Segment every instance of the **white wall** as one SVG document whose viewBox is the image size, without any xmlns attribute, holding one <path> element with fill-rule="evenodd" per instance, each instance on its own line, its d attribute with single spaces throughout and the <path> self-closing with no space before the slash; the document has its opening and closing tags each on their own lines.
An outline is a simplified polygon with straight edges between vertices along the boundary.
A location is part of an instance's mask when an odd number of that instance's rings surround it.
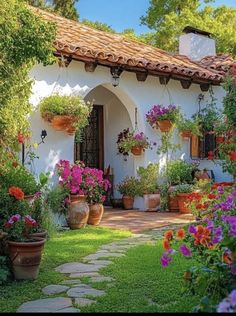
<svg viewBox="0 0 236 316">
<path fill-rule="evenodd" d="M 54 91 L 60 90 L 66 94 L 74 92 L 88 98 L 95 98 L 95 103 L 104 104 L 105 108 L 105 167 L 109 164 L 114 167 L 115 179 L 116 184 L 126 175 L 135 174 L 135 169 L 140 165 L 146 165 L 150 162 L 158 162 L 163 157 L 158 157 L 155 150 L 146 150 L 145 154 L 140 158 L 131 156 L 126 163 L 116 155 L 116 146 L 117 134 L 124 128 L 134 126 L 134 119 L 135 107 L 138 107 L 138 124 L 139 130 L 145 132 L 150 140 L 160 142 L 160 133 L 149 126 L 145 121 L 145 115 L 150 108 L 155 104 L 161 104 L 166 105 L 173 103 L 182 107 L 182 111 L 189 117 L 194 113 L 198 111 L 198 94 L 203 93 L 205 97 L 203 104 L 209 97 L 209 93 L 202 92 L 198 84 L 192 84 L 189 89 L 183 89 L 179 81 L 174 80 L 170 80 L 167 87 L 160 85 L 158 77 L 149 76 L 145 82 L 138 82 L 134 73 L 127 72 L 123 72 L 120 79 L 120 85 L 114 89 L 110 82 L 111 77 L 109 68 L 100 66 L 97 67 L 94 73 L 85 72 L 83 62 L 72 61 L 68 68 L 60 68 L 56 65 L 44 67 L 40 65 L 34 67 L 30 73 L 31 78 L 35 79 L 31 101 L 35 108 L 39 102 L 43 97 L 48 96 Z M 44 144 L 40 146 L 37 153 L 41 158 L 35 162 L 37 172 L 44 171 L 53 171 L 56 163 L 60 159 L 67 159 L 73 162 L 73 155 L 74 137 L 53 130 L 49 125 L 41 119 L 40 115 L 37 111 L 31 118 L 32 124 L 33 140 L 39 140 L 42 129 L 47 129 L 48 135 Z M 206 167 L 213 170 L 217 181 L 224 180 L 231 180 L 232 178 L 221 172 L 220 168 L 210 161 L 201 160 L 201 168 Z M 224 93 L 222 87 L 214 87 L 215 95 L 218 105 L 221 106 Z M 184 141 L 184 145 L 181 150 L 176 156 L 178 157 L 182 156 L 189 157 L 189 143 Z"/>
</svg>

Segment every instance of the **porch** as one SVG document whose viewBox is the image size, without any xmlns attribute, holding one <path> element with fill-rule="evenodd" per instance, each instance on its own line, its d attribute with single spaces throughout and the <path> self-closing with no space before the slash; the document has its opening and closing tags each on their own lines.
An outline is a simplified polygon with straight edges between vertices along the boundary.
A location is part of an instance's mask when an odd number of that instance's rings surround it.
<svg viewBox="0 0 236 316">
<path fill-rule="evenodd" d="M 122 229 L 129 230 L 134 233 L 139 233 L 143 232 L 147 230 L 158 228 L 174 224 L 181 224 L 185 225 L 189 223 L 194 221 L 194 216 L 191 214 L 183 214 L 176 212 L 149 212 L 133 210 L 125 210 L 117 209 L 106 207 L 104 210 L 104 214 L 100 224 L 100 226 L 105 227 L 117 229 Z"/>
</svg>

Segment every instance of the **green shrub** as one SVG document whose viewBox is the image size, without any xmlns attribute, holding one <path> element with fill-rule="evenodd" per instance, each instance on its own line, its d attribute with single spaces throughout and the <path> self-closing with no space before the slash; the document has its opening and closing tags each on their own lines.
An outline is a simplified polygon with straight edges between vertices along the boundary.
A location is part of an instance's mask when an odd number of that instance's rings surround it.
<svg viewBox="0 0 236 316">
<path fill-rule="evenodd" d="M 120 194 L 129 196 L 134 197 L 140 194 L 139 189 L 140 189 L 140 185 L 138 179 L 135 179 L 137 178 L 130 176 L 132 177 L 126 176 L 122 182 L 121 182 L 117 185 L 117 189 L 120 193 Z"/>
<path fill-rule="evenodd" d="M 168 182 L 172 185 L 175 185 L 183 183 L 191 183 L 193 180 L 192 174 L 193 170 L 193 166 L 186 162 L 180 159 L 179 160 L 175 160 L 168 162 L 166 173 L 167 178 Z"/>
<path fill-rule="evenodd" d="M 157 189 L 158 191 L 158 186 L 157 182 L 159 174 L 159 164 L 157 163 L 150 163 L 146 168 L 144 167 L 139 167 L 137 171 L 138 176 L 140 177 L 140 183 L 139 181 L 140 189 L 139 195 L 143 196 L 143 194 L 149 194 L 156 193 Z"/>
</svg>

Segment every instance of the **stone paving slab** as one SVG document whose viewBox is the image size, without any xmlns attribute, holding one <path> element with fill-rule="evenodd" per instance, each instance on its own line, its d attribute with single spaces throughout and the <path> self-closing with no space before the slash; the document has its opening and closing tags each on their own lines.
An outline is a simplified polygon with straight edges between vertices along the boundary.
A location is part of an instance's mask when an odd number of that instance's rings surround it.
<svg viewBox="0 0 236 316">
<path fill-rule="evenodd" d="M 72 307 L 72 300 L 69 298 L 59 297 L 55 297 L 57 298 L 38 299 L 38 300 L 31 301 L 24 303 L 18 308 L 17 313 L 22 313 L 41 312 L 57 312 L 63 309 L 67 308 Z"/>
<path fill-rule="evenodd" d="M 75 304 L 76 304 L 80 306 L 88 306 L 97 302 L 94 300 L 89 299 L 85 298 L 75 298 L 75 302 L 74 300 Z"/>
<path fill-rule="evenodd" d="M 95 266 L 100 265 L 100 268 L 104 267 L 113 263 L 112 261 L 108 260 L 92 260 L 88 262 L 88 264 L 95 265 Z"/>
<path fill-rule="evenodd" d="M 69 274 L 73 273 L 82 272 L 96 272 L 101 268 L 102 262 L 100 265 L 99 263 L 95 264 L 87 264 L 76 262 L 72 262 L 74 263 L 67 263 L 59 266 L 55 269 L 57 272 Z"/>
<path fill-rule="evenodd" d="M 61 285 L 49 285 L 45 287 L 42 290 L 43 293 L 47 295 L 59 294 L 65 292 L 69 289 L 69 287 L 64 285 L 65 286 Z"/>
<path fill-rule="evenodd" d="M 87 260 L 87 261 L 91 260 L 95 260 L 101 258 L 117 257 L 121 257 L 125 255 L 120 253 L 106 252 L 98 252 L 100 253 L 95 253 L 87 256 L 83 258 L 83 260 Z"/>
<path fill-rule="evenodd" d="M 77 279 L 73 280 L 74 279 L 70 280 L 66 280 L 62 282 L 61 283 L 61 284 L 70 285 L 75 285 L 76 283 L 76 285 L 81 283 L 81 281 Z"/>
<path fill-rule="evenodd" d="M 95 296 L 95 297 L 99 296 L 103 296 L 105 293 L 106 292 L 102 290 L 98 290 L 91 287 L 88 285 L 82 284 L 77 287 L 74 287 L 70 289 L 67 291 L 67 295 L 72 298 L 82 298 L 88 295 L 91 296 Z"/>
</svg>

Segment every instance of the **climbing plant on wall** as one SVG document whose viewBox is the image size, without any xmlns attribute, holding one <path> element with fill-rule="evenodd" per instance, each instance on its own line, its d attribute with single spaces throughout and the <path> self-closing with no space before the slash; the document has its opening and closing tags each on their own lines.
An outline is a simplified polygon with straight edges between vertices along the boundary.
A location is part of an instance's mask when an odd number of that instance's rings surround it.
<svg viewBox="0 0 236 316">
<path fill-rule="evenodd" d="M 35 64 L 40 63 L 44 65 L 52 64 L 55 60 L 53 53 L 53 43 L 56 33 L 56 28 L 54 24 L 45 22 L 38 16 L 33 14 L 28 6 L 21 0 L 0 1 L 0 154 L 7 150 L 8 151 L 17 150 L 18 145 L 19 135 L 30 135 L 28 116 L 32 110 L 29 100 L 33 81 L 29 77 L 29 71 Z"/>
</svg>

